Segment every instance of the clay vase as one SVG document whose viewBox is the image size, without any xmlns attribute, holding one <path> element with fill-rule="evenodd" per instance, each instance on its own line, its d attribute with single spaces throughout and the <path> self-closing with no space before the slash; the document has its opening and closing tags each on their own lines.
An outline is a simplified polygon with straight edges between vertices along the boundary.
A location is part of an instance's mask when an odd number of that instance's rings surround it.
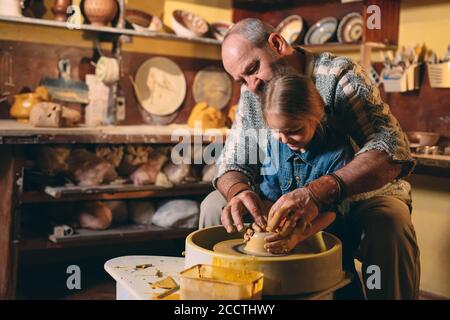
<svg viewBox="0 0 450 320">
<path fill-rule="evenodd" d="M 116 0 L 85 0 L 84 5 L 84 12 L 86 16 L 92 25 L 97 26 L 105 26 L 112 21 L 116 14 L 118 9 L 117 2 Z"/>
<path fill-rule="evenodd" d="M 67 8 L 72 4 L 72 0 L 55 0 L 54 4 L 51 10 L 53 12 L 56 21 L 66 22 L 68 17 L 67 14 Z"/>
</svg>

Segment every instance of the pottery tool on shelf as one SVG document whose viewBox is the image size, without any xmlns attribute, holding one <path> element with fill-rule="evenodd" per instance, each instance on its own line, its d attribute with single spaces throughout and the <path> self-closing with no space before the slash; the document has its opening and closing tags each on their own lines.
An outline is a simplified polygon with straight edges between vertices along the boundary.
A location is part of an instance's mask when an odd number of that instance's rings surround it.
<svg viewBox="0 0 450 320">
<path fill-rule="evenodd" d="M 87 104 L 89 103 L 88 94 L 88 86 L 83 82 L 79 81 L 71 80 L 70 71 L 71 70 L 70 61 L 67 59 L 62 59 L 58 61 L 58 66 L 60 73 L 60 78 L 50 78 L 46 77 L 41 80 L 41 85 L 47 88 L 53 100 L 76 103 Z"/>
<path fill-rule="evenodd" d="M 10 51 L 4 50 L 0 50 L 0 103 L 7 100 L 11 93 L 7 87 L 15 87 L 13 80 L 13 57 Z"/>
</svg>

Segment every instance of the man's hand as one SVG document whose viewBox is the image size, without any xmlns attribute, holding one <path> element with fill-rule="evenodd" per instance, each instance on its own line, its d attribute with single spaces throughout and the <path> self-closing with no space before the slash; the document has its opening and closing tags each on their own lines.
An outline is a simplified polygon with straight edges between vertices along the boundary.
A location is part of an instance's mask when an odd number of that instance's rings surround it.
<svg viewBox="0 0 450 320">
<path fill-rule="evenodd" d="M 228 233 L 236 231 L 235 225 L 238 231 L 243 230 L 244 226 L 242 219 L 242 217 L 245 213 L 249 212 L 252 216 L 255 222 L 264 230 L 266 226 L 266 220 L 263 215 L 263 211 L 264 205 L 257 193 L 253 191 L 247 190 L 238 194 L 231 199 L 226 207 L 222 211 L 221 217 L 221 221 Z"/>
<path fill-rule="evenodd" d="M 289 228 L 283 228 L 282 232 L 279 232 L 273 235 L 267 236 L 265 239 L 265 249 L 271 253 L 276 254 L 288 253 L 294 249 L 298 244 L 304 240 L 329 226 L 336 218 L 336 212 L 326 212 L 320 214 L 312 223 L 304 222 L 304 219 L 299 219 L 297 223 L 294 227 L 290 226 Z"/>
<path fill-rule="evenodd" d="M 267 231 L 275 232 L 284 230 L 284 233 L 291 231 L 301 217 L 304 223 L 311 223 L 318 215 L 318 209 L 306 188 L 301 188 L 290 192 L 280 197 L 272 207 L 269 213 L 268 220 Z"/>
</svg>

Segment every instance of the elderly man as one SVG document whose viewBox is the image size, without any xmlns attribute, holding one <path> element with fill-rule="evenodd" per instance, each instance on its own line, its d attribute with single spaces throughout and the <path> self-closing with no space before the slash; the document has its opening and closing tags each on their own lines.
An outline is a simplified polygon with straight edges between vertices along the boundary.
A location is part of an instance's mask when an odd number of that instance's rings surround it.
<svg viewBox="0 0 450 320">
<path fill-rule="evenodd" d="M 236 23 L 226 36 L 222 46 L 222 57 L 225 70 L 242 85 L 241 96 L 232 132 L 228 138 L 219 160 L 214 185 L 217 190 L 210 194 L 201 204 L 200 228 L 222 223 L 229 233 L 243 228 L 243 216 L 248 213 L 259 226 L 272 230 L 277 228 L 287 212 L 294 212 L 295 219 L 301 218 L 311 223 L 320 216 L 321 208 L 341 203 L 343 199 L 364 194 L 358 201 L 354 202 L 350 212 L 342 218 L 342 223 L 335 221 L 337 233 L 344 242 L 344 268 L 354 273 L 354 257 L 362 261 L 362 273 L 367 297 L 377 299 L 414 299 L 418 298 L 420 270 L 419 253 L 414 228 L 411 221 L 410 185 L 404 181 L 387 194 L 376 192 L 408 175 L 414 167 L 414 161 L 411 157 L 407 140 L 398 123 L 380 97 L 378 89 L 372 85 L 361 67 L 347 58 L 334 56 L 328 53 L 313 54 L 303 48 L 290 46 L 272 27 L 256 19 L 249 18 Z M 276 76 L 292 71 L 311 77 L 325 103 L 325 122 L 350 138 L 357 152 L 353 160 L 332 175 L 323 176 L 304 187 L 284 195 L 275 203 L 267 221 L 264 215 L 263 203 L 258 191 L 258 181 L 260 174 L 260 165 L 249 160 L 258 151 L 257 138 L 247 132 L 265 128 L 261 113 L 259 98 L 266 84 Z M 365 285 L 371 274 L 367 269 L 371 264 L 380 268 L 380 286 Z M 287 239 L 290 234 L 282 234 Z"/>
</svg>

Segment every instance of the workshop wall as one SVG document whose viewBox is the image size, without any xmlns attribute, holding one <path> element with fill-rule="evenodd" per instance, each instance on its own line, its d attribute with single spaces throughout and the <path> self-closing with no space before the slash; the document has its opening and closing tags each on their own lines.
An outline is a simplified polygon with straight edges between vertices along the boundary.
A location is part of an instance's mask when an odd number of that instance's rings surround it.
<svg viewBox="0 0 450 320">
<path fill-rule="evenodd" d="M 448 268 L 450 264 L 450 235 L 448 231 L 450 224 L 450 203 L 449 205 L 450 192 L 447 178 L 442 178 L 419 175 L 413 175 L 407 179 L 412 184 L 413 210 L 412 218 L 415 228 L 418 242 L 421 253 L 421 290 L 445 297 L 450 298 L 450 274 Z"/>
</svg>

